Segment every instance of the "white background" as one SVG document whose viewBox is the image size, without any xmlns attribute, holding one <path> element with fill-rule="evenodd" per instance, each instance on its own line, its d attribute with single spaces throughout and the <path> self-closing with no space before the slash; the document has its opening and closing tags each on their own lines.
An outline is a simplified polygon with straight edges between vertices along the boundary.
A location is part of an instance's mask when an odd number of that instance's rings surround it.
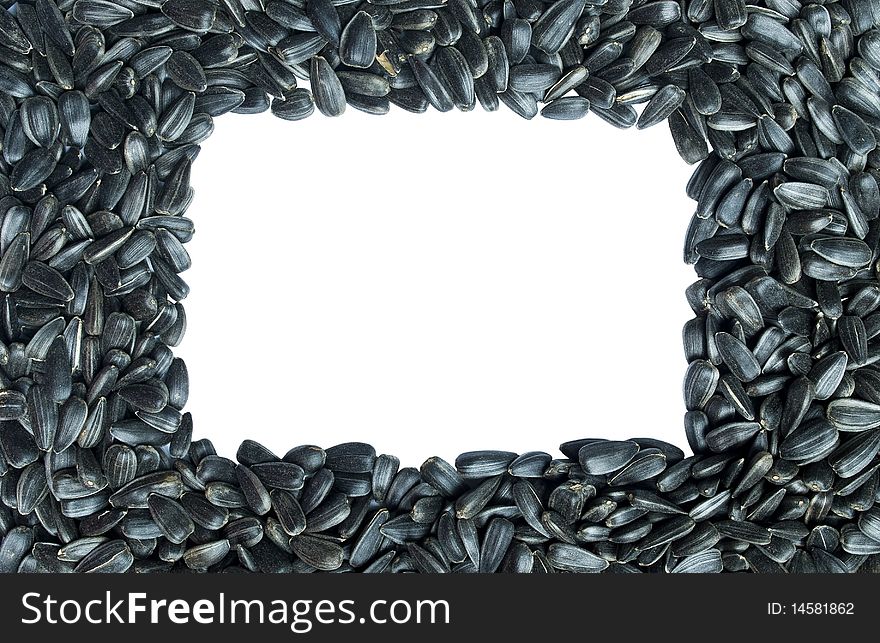
<svg viewBox="0 0 880 643">
<path fill-rule="evenodd" d="M 196 223 L 197 235 L 188 247 L 195 264 L 184 276 L 193 289 L 186 302 L 189 330 L 177 353 L 188 362 L 196 437 L 210 437 L 223 455 L 232 456 L 243 438 L 257 439 L 280 454 L 303 442 L 327 446 L 349 440 L 367 441 L 414 467 L 433 454 L 453 459 L 459 452 L 486 448 L 555 451 L 560 442 L 581 437 L 657 437 L 683 446 L 681 382 L 685 366 L 680 327 L 691 316 L 683 290 L 696 276 L 681 260 L 683 235 L 694 206 L 683 192 L 692 169 L 679 159 L 665 124 L 643 132 L 616 130 L 593 115 L 579 122 L 525 121 L 508 111 L 413 115 L 395 109 L 386 117 L 368 116 L 350 108 L 342 118 L 313 117 L 293 124 L 268 115 L 221 117 L 193 169 L 196 198 L 188 214 Z"/>
</svg>

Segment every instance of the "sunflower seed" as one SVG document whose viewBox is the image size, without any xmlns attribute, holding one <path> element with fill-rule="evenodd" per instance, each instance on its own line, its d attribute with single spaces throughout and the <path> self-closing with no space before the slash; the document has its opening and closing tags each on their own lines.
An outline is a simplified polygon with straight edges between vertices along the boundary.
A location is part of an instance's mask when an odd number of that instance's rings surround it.
<svg viewBox="0 0 880 643">
<path fill-rule="evenodd" d="M 0 15 L 0 42 L 6 47 L 23 54 L 29 53 L 32 46 L 27 36 L 18 23 L 12 13 L 4 8 Z"/>
<path fill-rule="evenodd" d="M 183 559 L 187 567 L 196 570 L 206 570 L 222 561 L 230 551 L 231 548 L 229 540 L 223 539 L 202 544 L 186 549 Z"/>
<path fill-rule="evenodd" d="M 169 58 L 165 66 L 167 72 L 170 79 L 179 87 L 185 91 L 200 93 L 204 91 L 207 87 L 207 82 L 205 72 L 197 60 L 190 53 L 183 51 L 175 51 Z"/>
<path fill-rule="evenodd" d="M 306 4 L 306 12 L 311 22 L 319 33 L 332 44 L 336 46 L 340 44 L 341 25 L 339 16 L 335 6 L 328 0 L 309 0 Z"/>
<path fill-rule="evenodd" d="M 822 419 L 817 419 L 803 424 L 788 435 L 780 444 L 779 451 L 782 457 L 797 463 L 804 464 L 815 461 L 830 454 L 839 445 L 839 436 L 837 430 L 833 424 Z"/>
<path fill-rule="evenodd" d="M 830 422 L 841 431 L 857 432 L 877 428 L 880 424 L 880 405 L 875 404 L 865 401 L 849 398 L 833 400 L 827 406 L 827 416 Z"/>
<path fill-rule="evenodd" d="M 310 75 L 311 81 L 311 87 L 316 106 L 325 116 L 338 116 L 345 112 L 345 94 L 342 86 L 335 72 L 326 60 L 321 57 L 312 58 Z"/>
<path fill-rule="evenodd" d="M 264 515 L 271 509 L 271 501 L 269 493 L 263 484 L 252 470 L 243 465 L 236 466 L 236 476 L 247 503 L 252 510 L 259 515 Z"/>
<path fill-rule="evenodd" d="M 150 514 L 166 538 L 174 544 L 184 543 L 195 530 L 195 525 L 185 509 L 176 501 L 160 495 L 152 495 L 148 500 Z"/>
<path fill-rule="evenodd" d="M 7 389 L 0 392 L 0 420 L 6 421 L 11 420 L 17 420 L 25 416 L 27 412 L 27 400 L 25 396 L 17 390 Z"/>
<path fill-rule="evenodd" d="M 665 120 L 682 105 L 686 96 L 686 92 L 676 85 L 670 85 L 665 86 L 655 93 L 642 112 L 636 125 L 638 129 L 644 129 L 657 124 Z"/>
<path fill-rule="evenodd" d="M 737 338 L 725 332 L 716 333 L 715 340 L 722 360 L 736 378 L 747 383 L 758 377 L 761 371 L 760 366 L 751 351 Z"/>
<path fill-rule="evenodd" d="M 587 474 L 596 475 L 610 474 L 618 471 L 631 462 L 639 451 L 639 445 L 633 442 L 598 441 L 581 448 L 578 453 L 578 458 L 582 468 Z"/>
<path fill-rule="evenodd" d="M 532 32 L 531 40 L 533 45 L 548 54 L 554 54 L 560 51 L 567 40 L 571 37 L 577 20 L 584 8 L 584 0 L 559 0 L 551 5 L 540 17 L 535 23 Z"/>
<path fill-rule="evenodd" d="M 484 478 L 503 474 L 518 455 L 514 453 L 499 451 L 476 451 L 462 454 L 455 460 L 455 467 L 464 478 Z"/>
<path fill-rule="evenodd" d="M 104 543 L 95 548 L 79 561 L 75 568 L 77 573 L 119 573 L 127 571 L 134 562 L 134 557 L 127 543 L 122 540 L 112 540 Z"/>
<path fill-rule="evenodd" d="M 609 564 L 605 559 L 599 557 L 587 550 L 565 543 L 555 543 L 548 548 L 547 558 L 551 566 L 556 570 L 583 573 L 593 573 L 600 572 L 608 568 Z"/>
<path fill-rule="evenodd" d="M 387 509 L 381 509 L 375 514 L 361 534 L 354 546 L 352 550 L 350 561 L 352 567 L 357 568 L 365 566 L 369 561 L 373 559 L 380 549 L 383 536 L 381 532 L 382 527 L 388 519 L 389 513 Z"/>
<path fill-rule="evenodd" d="M 348 23 L 341 33 L 340 42 L 340 57 L 345 64 L 351 67 L 366 68 L 373 64 L 376 57 L 377 47 L 376 33 L 374 28 L 372 19 L 366 11 L 359 11 Z"/>
<path fill-rule="evenodd" d="M 167 0 L 161 4 L 162 13 L 170 19 L 177 25 L 185 29 L 201 33 L 208 32 L 214 25 L 216 17 L 216 6 L 205 0 Z"/>
<path fill-rule="evenodd" d="M 792 209 L 799 210 L 806 210 L 822 208 L 827 205 L 829 197 L 827 189 L 822 186 L 803 182 L 787 182 L 780 185 L 774 190 L 774 194 L 782 204 Z"/>
<path fill-rule="evenodd" d="M 873 460 L 880 451 L 880 431 L 873 430 L 861 433 L 847 440 L 829 456 L 829 466 L 842 478 L 851 478 L 862 472 Z"/>
<path fill-rule="evenodd" d="M 667 461 L 666 455 L 657 449 L 649 448 L 640 451 L 633 460 L 608 479 L 609 484 L 616 486 L 631 485 L 654 477 L 661 473 L 666 467 Z"/>
<path fill-rule="evenodd" d="M 823 258 L 836 264 L 856 268 L 865 267 L 871 260 L 871 251 L 864 242 L 857 239 L 835 238 L 820 238 L 813 241 L 810 245 L 811 249 Z"/>
</svg>

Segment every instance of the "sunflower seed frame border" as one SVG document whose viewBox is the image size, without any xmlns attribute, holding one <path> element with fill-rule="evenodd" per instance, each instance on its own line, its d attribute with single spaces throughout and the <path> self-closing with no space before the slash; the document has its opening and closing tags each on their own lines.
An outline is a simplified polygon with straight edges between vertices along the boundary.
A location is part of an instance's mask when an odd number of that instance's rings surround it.
<svg viewBox="0 0 880 643">
<path fill-rule="evenodd" d="M 567 0 L 377 0 L 5 0 L 0 15 L 0 294 L 0 572 L 250 571 L 255 572 L 852 572 L 880 570 L 880 311 L 877 264 L 880 241 L 880 3 L 869 0 Z M 574 119 L 597 116 L 619 128 L 667 123 L 681 157 L 697 167 L 686 191 L 696 202 L 683 253 L 700 278 L 686 292 L 695 316 L 684 327 L 686 434 L 694 456 L 655 439 L 575 440 L 560 446 L 561 455 L 483 451 L 462 454 L 453 465 L 432 457 L 417 471 L 363 443 L 296 447 L 281 458 L 252 440 L 243 442 L 235 461 L 218 456 L 207 438 L 193 441 L 186 366 L 172 354 L 185 332 L 187 242 L 192 238 L 190 170 L 218 115 L 270 111 L 286 120 L 339 115 L 348 107 L 380 115 L 394 105 L 409 111 L 473 109 L 477 102 L 490 112 L 502 104 L 524 118 Z"/>
</svg>

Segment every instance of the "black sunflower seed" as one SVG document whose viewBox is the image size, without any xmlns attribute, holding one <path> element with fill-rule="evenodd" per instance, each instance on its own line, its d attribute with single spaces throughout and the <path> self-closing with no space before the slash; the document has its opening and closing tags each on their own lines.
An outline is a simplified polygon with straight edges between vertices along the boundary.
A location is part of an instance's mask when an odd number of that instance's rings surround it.
<svg viewBox="0 0 880 643">
<path fill-rule="evenodd" d="M 119 573 L 127 571 L 134 562 L 134 557 L 127 543 L 122 540 L 112 540 L 104 543 L 95 548 L 79 561 L 75 568 L 76 573 Z"/>
<path fill-rule="evenodd" d="M 557 54 L 574 31 L 576 21 L 585 7 L 583 0 L 561 0 L 552 4 L 540 17 L 534 24 L 531 39 L 534 46 L 548 54 Z"/>
<path fill-rule="evenodd" d="M 376 33 L 371 16 L 366 11 L 358 11 L 341 32 L 339 51 L 341 60 L 350 67 L 363 68 L 371 67 L 376 57 L 377 49 Z"/>
<path fill-rule="evenodd" d="M 302 534 L 291 539 L 291 546 L 295 555 L 313 568 L 325 571 L 331 571 L 339 568 L 343 563 L 344 554 L 342 548 L 336 544 L 318 537 Z"/>
<path fill-rule="evenodd" d="M 150 514 L 166 538 L 171 542 L 177 544 L 184 543 L 195 530 L 195 525 L 185 509 L 176 501 L 161 495 L 152 495 L 148 500 Z"/>
<path fill-rule="evenodd" d="M 553 568 L 561 571 L 595 573 L 607 569 L 609 565 L 608 561 L 585 549 L 567 543 L 555 543 L 548 548 L 547 559 L 549 563 Z"/>
<path fill-rule="evenodd" d="M 161 4 L 162 13 L 169 18 L 177 25 L 185 29 L 201 33 L 208 32 L 214 25 L 217 12 L 216 6 L 207 0 L 167 0 Z"/>
<path fill-rule="evenodd" d="M 183 51 L 175 51 L 169 58 L 165 65 L 166 70 L 170 79 L 179 87 L 184 90 L 199 93 L 203 92 L 207 87 L 207 83 L 205 71 L 196 59 L 190 53 Z"/>
<path fill-rule="evenodd" d="M 310 75 L 312 92 L 314 97 L 316 107 L 326 116 L 339 116 L 345 111 L 345 93 L 337 75 L 328 62 L 322 57 L 312 58 Z"/>
</svg>

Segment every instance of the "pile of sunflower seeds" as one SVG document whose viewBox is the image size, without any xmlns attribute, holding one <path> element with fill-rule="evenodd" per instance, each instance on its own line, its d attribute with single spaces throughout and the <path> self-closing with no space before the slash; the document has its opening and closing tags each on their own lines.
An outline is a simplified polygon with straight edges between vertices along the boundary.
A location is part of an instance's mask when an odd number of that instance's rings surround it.
<svg viewBox="0 0 880 643">
<path fill-rule="evenodd" d="M 579 0 L 27 0 L 0 9 L 0 521 L 0 572 L 250 571 L 465 572 L 856 572 L 880 567 L 880 283 L 877 270 L 880 235 L 880 3 L 870 0 Z M 654 439 L 572 441 L 561 446 L 561 455 L 484 451 L 462 454 L 453 465 L 434 457 L 415 470 L 363 443 L 296 447 L 282 457 L 245 440 L 234 461 L 217 455 L 209 440 L 193 440 L 186 365 L 171 353 L 186 331 L 184 271 L 189 268 L 191 166 L 218 115 L 270 111 L 288 120 L 355 109 L 382 115 L 393 104 L 410 111 L 473 109 L 477 103 L 490 112 L 502 104 L 520 116 L 577 119 L 591 113 L 616 126 L 646 128 L 666 120 L 679 154 L 697 168 L 686 190 L 696 202 L 683 253 L 700 278 L 686 292 L 695 316 L 684 328 L 686 433 L 694 455 Z"/>
</svg>

